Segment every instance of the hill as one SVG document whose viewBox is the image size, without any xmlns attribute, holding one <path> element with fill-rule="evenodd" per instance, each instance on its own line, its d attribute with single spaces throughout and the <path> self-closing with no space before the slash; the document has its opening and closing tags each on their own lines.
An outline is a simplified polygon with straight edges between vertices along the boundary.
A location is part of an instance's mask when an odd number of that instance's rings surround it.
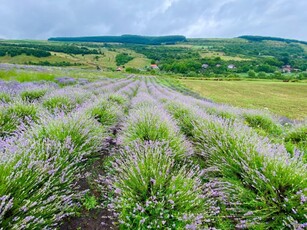
<svg viewBox="0 0 307 230">
<path fill-rule="evenodd" d="M 239 36 L 239 38 L 241 38 L 245 39 L 249 41 L 265 41 L 263 40 L 272 41 L 277 41 L 289 43 L 299 43 L 307 45 L 307 42 L 305 41 L 301 41 L 292 39 L 288 39 L 275 37 L 259 36 L 243 35 L 244 36 Z"/>
<path fill-rule="evenodd" d="M 162 36 L 150 36 L 128 35 L 122 35 L 120 36 L 101 36 L 79 37 L 60 37 L 50 38 L 47 40 L 51 41 L 55 41 L 76 42 L 94 42 L 113 43 L 134 44 L 158 45 L 165 44 L 173 44 L 179 42 L 185 42 L 186 38 L 185 37 L 180 35 Z"/>
<path fill-rule="evenodd" d="M 21 41 L 5 40 L 0 41 L 0 63 L 24 64 L 67 67 L 71 66 L 102 70 L 116 70 L 120 65 L 122 71 L 133 73 L 145 73 L 176 74 L 183 77 L 210 78 L 230 78 L 235 79 L 243 77 L 258 78 L 272 78 L 288 81 L 289 79 L 300 80 L 307 78 L 307 45 L 302 41 L 288 39 L 253 36 L 242 36 L 238 38 L 219 39 L 205 38 L 186 38 L 182 36 L 161 36 L 157 37 L 133 35 L 116 36 L 51 38 L 47 41 Z M 153 68 L 150 64 L 155 64 Z"/>
</svg>

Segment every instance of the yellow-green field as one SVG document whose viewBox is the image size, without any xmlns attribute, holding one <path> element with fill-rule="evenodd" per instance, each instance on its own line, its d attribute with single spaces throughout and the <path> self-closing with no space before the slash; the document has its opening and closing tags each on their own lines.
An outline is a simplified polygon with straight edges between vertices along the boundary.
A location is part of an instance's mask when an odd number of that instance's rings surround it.
<svg viewBox="0 0 307 230">
<path fill-rule="evenodd" d="M 199 93 L 203 96 L 216 102 L 229 104 L 240 107 L 249 108 L 253 108 L 268 109 L 274 113 L 294 119 L 299 119 L 301 120 L 307 118 L 307 83 L 272 82 L 264 81 L 214 81 L 192 80 L 181 80 L 182 83 L 189 88 Z"/>
<path fill-rule="evenodd" d="M 251 60 L 248 58 L 244 58 L 237 56 L 230 56 L 224 55 L 226 54 L 222 52 L 218 52 L 208 51 L 205 50 L 200 52 L 199 53 L 202 58 L 214 58 L 219 57 L 223 60 L 228 61 L 242 61 Z"/>
<path fill-rule="evenodd" d="M 177 45 L 172 45 L 170 46 L 176 47 L 192 49 L 197 50 L 201 58 L 214 58 L 219 57 L 223 60 L 228 61 L 243 61 L 250 60 L 250 58 L 245 58 L 238 56 L 229 56 L 222 52 L 212 51 L 208 50 L 208 46 L 204 46 L 187 44 L 175 44 Z"/>
</svg>

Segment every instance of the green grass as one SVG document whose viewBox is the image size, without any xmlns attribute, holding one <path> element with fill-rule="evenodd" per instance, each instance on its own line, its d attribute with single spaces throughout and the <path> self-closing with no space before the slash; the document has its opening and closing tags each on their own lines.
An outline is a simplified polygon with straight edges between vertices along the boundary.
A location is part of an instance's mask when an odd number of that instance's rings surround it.
<svg viewBox="0 0 307 230">
<path fill-rule="evenodd" d="M 68 76 L 74 78 L 79 78 L 88 79 L 89 81 L 93 81 L 98 80 L 105 77 L 110 78 L 120 78 L 124 77 L 123 73 L 121 72 L 105 71 L 101 71 L 77 68 L 75 67 L 68 70 L 64 68 L 58 68 L 46 67 L 45 71 L 41 72 L 29 70 L 0 70 L 0 80 L 9 81 L 27 82 L 38 81 L 54 81 L 58 77 Z M 0 100 L 2 101 L 8 99 L 2 98 L 7 96 L 0 94 Z"/>
<path fill-rule="evenodd" d="M 83 201 L 83 206 L 87 209 L 85 210 L 90 210 L 95 208 L 98 204 L 97 200 L 96 200 L 95 196 L 91 195 L 90 195 L 87 193 L 84 198 Z"/>
<path fill-rule="evenodd" d="M 205 97 L 219 103 L 224 103 L 245 108 L 262 109 L 268 110 L 276 114 L 288 117 L 292 119 L 297 119 L 301 120 L 307 117 L 307 83 L 290 83 L 280 82 L 258 81 L 213 81 L 191 80 L 181 80 L 182 83 L 189 88 L 199 93 Z"/>
<path fill-rule="evenodd" d="M 1 70 L 0 73 L 0 80 L 12 81 L 13 80 L 21 82 L 40 81 L 40 80 L 53 81 L 54 81 L 55 77 L 55 75 L 47 72 L 43 72 L 25 71 L 18 71 L 14 70 L 6 71 Z"/>
</svg>

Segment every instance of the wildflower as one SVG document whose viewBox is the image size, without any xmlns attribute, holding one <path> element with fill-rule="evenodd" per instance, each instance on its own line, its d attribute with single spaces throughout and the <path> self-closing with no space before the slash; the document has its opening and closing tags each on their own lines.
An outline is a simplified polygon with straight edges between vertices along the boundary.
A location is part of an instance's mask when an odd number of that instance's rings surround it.
<svg viewBox="0 0 307 230">
<path fill-rule="evenodd" d="M 253 215 L 253 211 L 248 211 L 248 212 L 243 215 L 245 216 L 249 216 Z"/>
<path fill-rule="evenodd" d="M 188 226 L 187 224 L 185 228 L 191 230 L 196 230 L 197 228 L 198 227 L 194 224 L 188 224 Z"/>
<path fill-rule="evenodd" d="M 144 218 L 142 218 L 140 221 L 141 225 L 142 224 L 147 220 Z"/>
</svg>

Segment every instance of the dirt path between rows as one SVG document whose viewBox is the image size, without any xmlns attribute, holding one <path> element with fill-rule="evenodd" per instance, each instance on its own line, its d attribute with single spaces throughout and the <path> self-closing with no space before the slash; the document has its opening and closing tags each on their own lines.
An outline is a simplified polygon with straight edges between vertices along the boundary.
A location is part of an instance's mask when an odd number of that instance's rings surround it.
<svg viewBox="0 0 307 230">
<path fill-rule="evenodd" d="M 104 208 L 100 206 L 94 209 L 88 210 L 84 208 L 80 211 L 80 215 L 66 219 L 60 227 L 59 230 L 98 230 L 119 229 L 112 223 L 116 222 L 116 218 L 113 213 Z M 101 201 L 102 195 L 98 190 L 96 181 L 100 175 L 105 175 L 105 172 L 102 166 L 105 159 L 109 155 L 118 148 L 116 140 L 116 136 L 120 128 L 119 124 L 110 130 L 113 135 L 104 140 L 104 147 L 97 156 L 92 164 L 90 164 L 84 173 L 85 176 L 77 182 L 80 188 L 80 191 L 89 190 L 89 193 L 95 197 L 97 201 Z"/>
</svg>

